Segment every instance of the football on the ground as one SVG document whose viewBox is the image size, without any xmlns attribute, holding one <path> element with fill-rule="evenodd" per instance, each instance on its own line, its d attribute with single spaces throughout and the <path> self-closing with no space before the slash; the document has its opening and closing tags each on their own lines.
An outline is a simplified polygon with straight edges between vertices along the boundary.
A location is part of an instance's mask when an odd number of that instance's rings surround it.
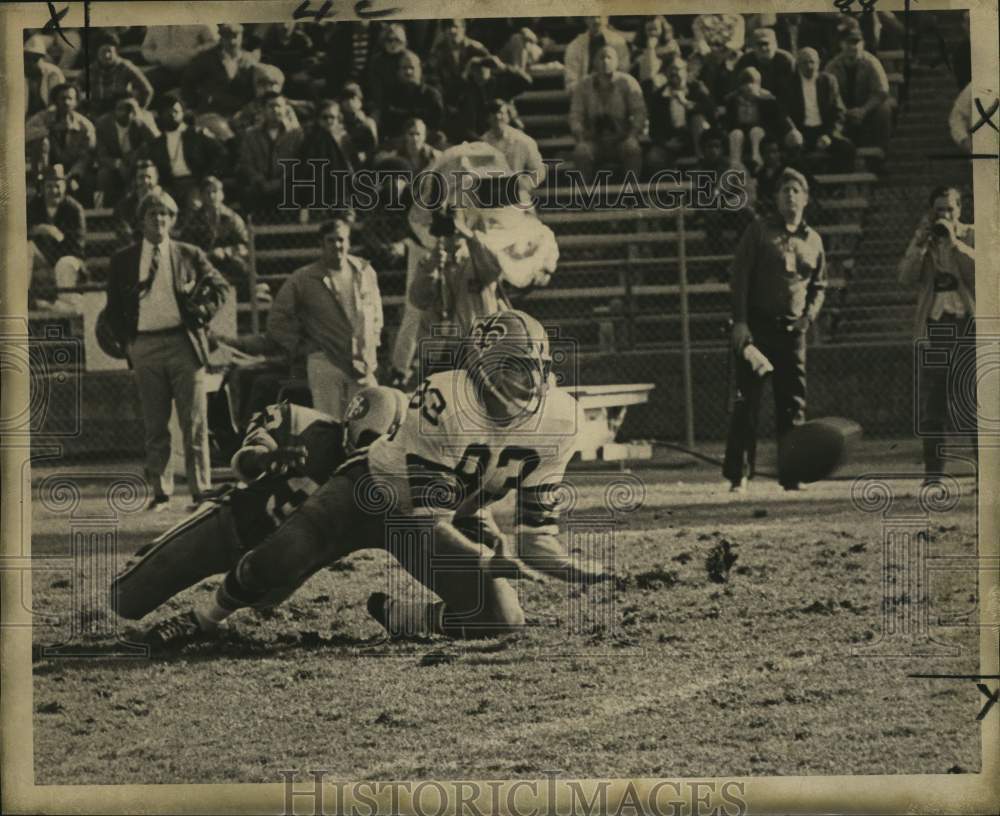
<svg viewBox="0 0 1000 816">
<path fill-rule="evenodd" d="M 838 469 L 846 460 L 850 445 L 861 433 L 861 427 L 850 419 L 830 417 L 809 421 L 792 429 L 780 440 L 778 450 L 778 477 L 782 484 L 815 482 L 828 477 Z"/>
</svg>

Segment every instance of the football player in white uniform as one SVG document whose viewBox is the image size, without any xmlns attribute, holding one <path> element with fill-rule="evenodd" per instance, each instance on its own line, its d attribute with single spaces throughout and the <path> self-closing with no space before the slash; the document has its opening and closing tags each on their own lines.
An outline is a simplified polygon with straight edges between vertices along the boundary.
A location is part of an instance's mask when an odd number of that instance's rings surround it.
<svg viewBox="0 0 1000 816">
<path fill-rule="evenodd" d="M 314 493 L 355 450 L 371 443 L 382 434 L 394 432 L 404 417 L 408 397 L 400 391 L 385 387 L 363 388 L 352 401 L 343 426 L 322 412 L 286 402 L 272 405 L 250 418 L 243 443 L 232 459 L 232 471 L 241 483 L 202 504 L 196 511 L 136 552 L 136 561 L 129 563 L 111 584 L 112 606 L 121 617 L 139 620 L 179 592 L 212 575 L 224 573 L 233 568 L 243 554 L 257 546 Z"/>
<path fill-rule="evenodd" d="M 508 310 L 479 319 L 468 336 L 462 365 L 455 370 L 433 374 L 414 392 L 402 424 L 353 456 L 276 531 L 241 559 L 220 587 L 211 607 L 168 620 L 148 631 L 146 642 L 155 647 L 176 645 L 203 635 L 241 607 L 270 607 L 284 600 L 320 568 L 362 548 L 386 548 L 409 573 L 439 596 L 441 601 L 409 603 L 378 591 L 369 598 L 368 611 L 393 635 L 493 636 L 523 625 L 524 617 L 514 590 L 504 577 L 551 575 L 570 581 L 597 581 L 610 577 L 568 556 L 558 540 L 558 512 L 565 469 L 576 448 L 576 434 L 583 421 L 577 400 L 551 384 L 548 336 L 539 322 L 523 312 Z M 516 548 L 513 552 L 483 509 L 512 491 L 516 491 Z M 453 522 L 457 514 L 469 526 L 493 531 L 489 538 L 495 549 L 471 539 Z"/>
</svg>

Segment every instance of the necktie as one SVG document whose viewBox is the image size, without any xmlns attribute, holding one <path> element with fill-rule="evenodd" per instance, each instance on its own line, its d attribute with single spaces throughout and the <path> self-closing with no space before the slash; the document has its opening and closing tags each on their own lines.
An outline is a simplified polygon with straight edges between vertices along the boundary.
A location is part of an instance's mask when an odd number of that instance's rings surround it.
<svg viewBox="0 0 1000 816">
<path fill-rule="evenodd" d="M 151 289 L 159 268 L 160 258 L 160 245 L 154 245 L 149 267 L 147 279 L 143 283 L 143 290 L 139 297 L 145 297 Z"/>
</svg>

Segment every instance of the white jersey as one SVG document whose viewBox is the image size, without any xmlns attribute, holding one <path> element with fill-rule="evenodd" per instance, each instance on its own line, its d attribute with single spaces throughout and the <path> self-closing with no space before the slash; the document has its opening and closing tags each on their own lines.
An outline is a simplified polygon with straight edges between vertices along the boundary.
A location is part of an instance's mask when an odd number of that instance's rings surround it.
<svg viewBox="0 0 1000 816">
<path fill-rule="evenodd" d="M 555 489 L 563 480 L 567 464 L 576 449 L 577 434 L 583 423 L 582 409 L 571 394 L 551 386 L 539 411 L 505 426 L 486 417 L 472 380 L 465 369 L 436 373 L 423 382 L 411 398 L 404 421 L 393 436 L 383 436 L 369 447 L 367 456 L 371 475 L 387 483 L 397 503 L 395 511 L 406 514 L 453 513 L 464 516 L 500 499 L 515 489 L 518 495 L 517 525 L 538 532 L 556 532 Z"/>
</svg>

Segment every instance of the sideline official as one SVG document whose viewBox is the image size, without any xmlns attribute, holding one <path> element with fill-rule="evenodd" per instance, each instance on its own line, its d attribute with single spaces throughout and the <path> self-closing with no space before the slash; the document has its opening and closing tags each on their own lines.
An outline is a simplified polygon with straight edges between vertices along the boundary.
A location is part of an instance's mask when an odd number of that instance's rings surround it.
<svg viewBox="0 0 1000 816">
<path fill-rule="evenodd" d="M 746 348 L 752 344 L 770 361 L 775 407 L 775 422 L 778 439 L 806 418 L 806 331 L 818 316 L 824 300 L 828 276 L 822 237 L 804 221 L 803 214 L 808 203 L 809 189 L 805 176 L 787 167 L 779 178 L 776 196 L 777 212 L 756 218 L 746 229 L 737 247 L 731 271 L 733 321 L 732 344 L 736 359 L 736 398 L 731 416 L 723 472 L 733 492 L 743 492 L 754 473 L 759 406 L 765 380 L 745 357 Z M 799 483 L 782 483 L 786 490 L 799 490 Z"/>
</svg>

